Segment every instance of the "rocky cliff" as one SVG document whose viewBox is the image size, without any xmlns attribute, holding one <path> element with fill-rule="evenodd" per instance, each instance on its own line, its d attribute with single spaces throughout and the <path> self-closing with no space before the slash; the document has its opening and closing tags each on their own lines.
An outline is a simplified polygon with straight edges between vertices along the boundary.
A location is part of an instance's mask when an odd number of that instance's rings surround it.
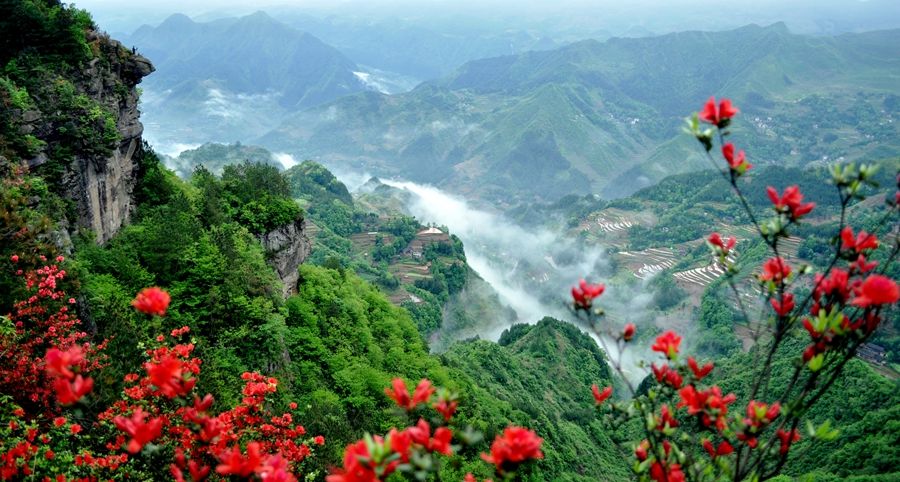
<svg viewBox="0 0 900 482">
<path fill-rule="evenodd" d="M 89 34 L 89 41 L 98 42 L 102 54 L 93 60 L 83 74 L 83 92 L 109 109 L 116 117 L 116 129 L 119 134 L 119 140 L 109 156 L 77 156 L 69 166 L 64 183 L 68 186 L 66 190 L 78 205 L 77 225 L 92 229 L 96 234 L 97 241 L 101 243 L 108 241 L 129 218 L 133 204 L 132 191 L 136 180 L 137 160 L 141 154 L 143 126 L 139 120 L 137 84 L 154 70 L 150 62 L 145 58 L 126 49 L 117 41 Z"/>
<path fill-rule="evenodd" d="M 271 231 L 260 236 L 260 240 L 267 253 L 267 258 L 276 271 L 283 284 L 283 296 L 286 297 L 296 292 L 299 275 L 298 268 L 309 255 L 312 247 L 312 243 L 307 235 L 308 230 L 306 220 L 302 218 L 292 223 Z"/>
<path fill-rule="evenodd" d="M 128 221 L 134 204 L 132 193 L 137 177 L 138 161 L 142 153 L 142 125 L 139 120 L 137 84 L 154 70 L 150 61 L 103 34 L 89 31 L 85 37 L 94 57 L 70 75 L 56 80 L 56 84 L 41 95 L 46 100 L 39 105 L 53 106 L 54 111 L 25 111 L 23 132 L 32 134 L 43 142 L 43 146 L 28 163 L 31 168 L 40 168 L 55 173 L 63 194 L 74 202 L 74 209 L 67 216 L 73 229 L 86 228 L 95 232 L 97 242 L 105 243 Z"/>
</svg>

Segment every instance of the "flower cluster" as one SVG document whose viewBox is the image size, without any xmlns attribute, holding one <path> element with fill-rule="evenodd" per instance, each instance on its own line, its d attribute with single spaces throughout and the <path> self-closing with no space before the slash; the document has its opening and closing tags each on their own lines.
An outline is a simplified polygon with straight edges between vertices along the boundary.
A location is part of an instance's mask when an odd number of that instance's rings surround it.
<svg viewBox="0 0 900 482">
<path fill-rule="evenodd" d="M 277 390 L 278 380 L 255 373 L 243 373 L 243 400 L 231 409 L 213 412 L 214 397 L 195 393 L 202 361 L 193 355 L 195 348 L 186 326 L 156 338 L 156 345 L 146 350 L 147 361 L 142 365 L 142 373 L 126 375 L 123 396 L 99 414 L 95 423 L 70 423 L 64 413 L 90 393 L 95 381 L 88 373 L 101 367 L 103 345 L 90 345 L 84 332 L 77 332 L 78 320 L 68 312 L 74 302 L 59 289 L 66 272 L 54 264 L 21 274 L 26 288 L 34 293 L 25 301 L 17 304 L 12 315 L 17 330 L 0 338 L 3 348 L 17 344 L 26 351 L 1 350 L 0 373 L 6 376 L 0 383 L 15 384 L 17 390 L 3 390 L 0 401 L 0 480 L 19 479 L 26 476 L 57 480 L 140 479 L 165 477 L 149 465 L 168 460 L 162 467 L 175 481 L 200 481 L 214 476 L 281 481 L 294 481 L 303 461 L 313 454 L 314 447 L 326 443 L 321 436 L 311 437 L 290 413 L 274 414 L 268 408 L 270 396 Z M 163 316 L 170 295 L 158 288 L 142 291 L 133 303 L 137 310 Z M 455 401 L 445 400 L 447 412 Z M 21 258 L 15 257 L 10 260 L 21 265 Z M 34 355 L 43 348 L 43 357 Z M 83 417 L 82 410 L 71 412 Z"/>
<path fill-rule="evenodd" d="M 900 300 L 898 284 L 879 270 L 877 250 L 881 244 L 876 234 L 843 225 L 850 200 L 863 198 L 858 188 L 870 182 L 871 168 L 835 167 L 832 179 L 841 199 L 841 226 L 834 242 L 834 259 L 824 273 L 815 274 L 810 281 L 806 275 L 814 270 L 807 266 L 792 267 L 782 253 L 780 241 L 815 208 L 794 184 L 780 192 L 771 186 L 766 189 L 775 217 L 760 223 L 743 196 L 737 181 L 750 167 L 745 153 L 723 139 L 730 134 L 726 129 L 738 111 L 727 99 L 710 98 L 701 111 L 688 120 L 688 129 L 710 154 L 717 132 L 728 169 L 720 171 L 738 196 L 756 230 L 774 254 L 763 262 L 756 275 L 762 295 L 776 315 L 750 327 L 753 332 L 771 326 L 771 339 L 753 338 L 766 361 L 759 367 L 752 367 L 752 384 L 746 406 L 714 384 L 705 385 L 716 366 L 711 362 L 699 363 L 694 357 L 680 358 L 681 336 L 670 330 L 658 335 L 650 348 L 664 359 L 650 364 L 651 375 L 639 391 L 628 383 L 621 366 L 622 354 L 634 336 L 633 325 L 625 337 L 614 328 L 599 340 L 614 338 L 618 344 L 618 357 L 611 360 L 633 396 L 629 400 L 611 401 L 612 387 L 601 390 L 596 384 L 590 388 L 599 412 L 607 412 L 610 420 L 623 422 L 636 417 L 642 422 L 645 438 L 634 446 L 634 471 L 642 481 L 668 482 L 689 480 L 763 480 L 779 474 L 794 444 L 802 440 L 798 426 L 804 416 L 841 373 L 842 367 L 874 333 L 888 309 Z M 803 335 L 798 326 L 802 325 L 811 340 L 804 352 L 795 354 L 794 373 L 785 387 L 779 387 L 780 399 L 768 395 L 767 387 L 774 356 L 785 339 Z M 706 240 L 718 262 L 725 267 L 726 280 L 737 297 L 741 295 L 733 279 L 741 273 L 734 248 L 738 240 L 713 232 Z M 826 440 L 835 435 L 826 425 L 817 428 L 809 424 L 809 437 Z M 587 315 L 588 326 L 597 327 L 596 318 L 603 310 L 575 310 L 576 315 Z M 897 215 L 899 194 L 888 203 L 885 220 Z M 575 308 L 584 308 L 584 290 L 572 289 Z M 748 323 L 752 323 L 741 302 L 737 303 Z M 900 250 L 898 244 L 886 259 L 892 259 Z M 700 122 L 713 125 L 702 130 Z"/>
<path fill-rule="evenodd" d="M 404 380 L 396 378 L 384 392 L 401 409 L 411 416 L 422 408 L 429 407 L 438 412 L 440 425 L 434 428 L 425 418 L 420 417 L 414 425 L 401 429 L 393 428 L 385 436 L 375 435 L 366 437 L 349 445 L 345 451 L 343 466 L 326 477 L 327 482 L 373 482 L 383 480 L 393 474 L 411 475 L 418 480 L 425 480 L 430 472 L 440 471 L 438 456 L 453 456 L 461 446 L 471 444 L 476 438 L 470 430 L 460 431 L 450 425 L 458 404 L 456 395 L 444 388 L 435 388 L 428 379 L 421 380 L 411 395 Z M 499 477 L 506 478 L 513 476 L 520 465 L 530 460 L 544 458 L 541 451 L 542 439 L 532 431 L 524 428 L 511 426 L 495 438 L 488 453 L 482 454 L 482 459 L 495 466 L 495 472 Z M 476 481 L 472 474 L 467 474 L 465 481 Z M 454 437 L 461 445 L 453 445 Z"/>
</svg>

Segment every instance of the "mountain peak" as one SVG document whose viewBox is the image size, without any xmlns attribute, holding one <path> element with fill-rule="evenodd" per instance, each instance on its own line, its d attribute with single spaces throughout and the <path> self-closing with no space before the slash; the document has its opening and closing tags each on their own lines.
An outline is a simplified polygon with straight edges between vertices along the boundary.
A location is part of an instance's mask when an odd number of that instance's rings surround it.
<svg viewBox="0 0 900 482">
<path fill-rule="evenodd" d="M 159 28 L 164 29 L 178 29 L 191 26 L 195 24 L 195 23 L 191 18 L 184 14 L 179 13 L 175 13 L 166 18 L 160 25 Z"/>
</svg>

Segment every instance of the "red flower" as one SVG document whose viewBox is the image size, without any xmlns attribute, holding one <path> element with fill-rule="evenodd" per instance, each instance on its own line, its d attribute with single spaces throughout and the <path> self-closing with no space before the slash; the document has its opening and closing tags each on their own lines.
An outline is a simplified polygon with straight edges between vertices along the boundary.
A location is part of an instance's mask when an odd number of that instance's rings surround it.
<svg viewBox="0 0 900 482">
<path fill-rule="evenodd" d="M 610 397 L 613 391 L 613 387 L 609 386 L 605 387 L 601 392 L 598 386 L 595 383 L 592 387 L 592 393 L 594 398 L 597 405 L 601 404 Z"/>
<path fill-rule="evenodd" d="M 409 452 L 412 442 L 412 436 L 408 430 L 398 431 L 392 428 L 388 435 L 388 442 L 392 451 L 399 455 L 400 455 L 401 461 L 405 463 L 409 461 L 410 452 Z"/>
<path fill-rule="evenodd" d="M 498 435 L 492 443 L 490 455 L 482 453 L 481 457 L 487 462 L 495 465 L 499 472 L 503 472 L 529 459 L 540 459 L 544 457 L 540 449 L 543 439 L 537 436 L 534 431 L 519 427 L 512 426 L 505 429 L 502 436 Z"/>
<path fill-rule="evenodd" d="M 19 256 L 17 255 L 12 255 L 10 258 L 13 263 L 17 263 L 19 260 Z"/>
<path fill-rule="evenodd" d="M 429 442 L 427 448 L 429 451 L 438 452 L 448 456 L 453 454 L 450 443 L 452 439 L 452 431 L 446 427 L 440 427 L 435 430 L 433 438 Z"/>
<path fill-rule="evenodd" d="M 668 359 L 674 359 L 678 352 L 681 339 L 682 338 L 672 331 L 667 331 L 656 338 L 656 343 L 650 348 L 653 350 L 664 354 Z"/>
<path fill-rule="evenodd" d="M 789 432 L 782 429 L 778 429 L 776 433 L 777 436 L 780 440 L 780 454 L 785 455 L 789 450 L 791 444 L 800 440 L 800 435 L 798 431 L 794 429 Z"/>
<path fill-rule="evenodd" d="M 648 456 L 649 443 L 647 440 L 643 440 L 642 442 L 635 447 L 634 452 L 636 458 L 641 462 L 645 461 Z"/>
<path fill-rule="evenodd" d="M 793 310 L 795 306 L 794 297 L 792 293 L 787 293 L 783 295 L 782 301 L 775 298 L 770 299 L 770 304 L 778 315 L 782 317 L 786 316 Z"/>
<path fill-rule="evenodd" d="M 132 454 L 139 452 L 143 446 L 159 437 L 162 429 L 162 418 L 154 418 L 145 422 L 147 415 L 141 408 L 137 408 L 129 419 L 122 416 L 117 416 L 113 419 L 113 423 L 121 430 L 131 437 L 126 448 Z"/>
<path fill-rule="evenodd" d="M 93 378 L 84 379 L 81 375 L 77 375 L 72 381 L 62 378 L 57 378 L 53 386 L 58 400 L 61 405 L 70 405 L 77 402 L 92 390 L 93 386 Z"/>
<path fill-rule="evenodd" d="M 674 418 L 667 404 L 662 404 L 660 411 L 660 416 L 656 417 L 656 426 L 657 430 L 662 431 L 666 430 L 668 428 L 673 428 L 679 426 L 678 422 Z"/>
<path fill-rule="evenodd" d="M 453 416 L 457 410 L 458 402 L 455 400 L 449 399 L 442 396 L 431 406 L 436 410 L 442 415 L 445 421 L 449 421 Z"/>
<path fill-rule="evenodd" d="M 688 357 L 688 365 L 690 369 L 693 373 L 697 381 L 699 381 L 706 377 L 709 373 L 713 370 L 714 366 L 712 362 L 706 363 L 701 369 L 698 365 L 696 361 L 693 357 Z"/>
<path fill-rule="evenodd" d="M 725 127 L 733 116 L 740 111 L 735 107 L 733 107 L 731 101 L 726 98 L 721 99 L 717 109 L 715 98 L 711 96 L 698 115 L 699 119 L 707 123 L 715 125 L 719 127 Z"/>
<path fill-rule="evenodd" d="M 261 453 L 261 448 L 259 442 L 252 442 L 247 445 L 247 452 L 245 457 L 242 453 L 238 445 L 220 454 L 218 458 L 221 462 L 216 468 L 216 472 L 221 475 L 235 475 L 241 477 L 246 478 L 258 471 L 263 463 L 263 457 Z"/>
<path fill-rule="evenodd" d="M 349 445 L 345 451 L 343 468 L 326 477 L 326 482 L 376 482 L 379 480 L 374 471 L 374 466 L 369 449 L 365 440 L 361 440 L 353 444 Z M 375 442 L 379 444 L 383 442 L 379 437 L 374 437 Z M 389 466 L 383 476 L 386 477 L 392 470 Z"/>
<path fill-rule="evenodd" d="M 846 226 L 841 232 L 842 250 L 855 250 L 858 254 L 868 249 L 874 249 L 878 247 L 878 240 L 875 234 L 870 234 L 863 230 L 862 229 L 855 238 L 851 226 Z"/>
<path fill-rule="evenodd" d="M 767 260 L 763 265 L 763 271 L 759 278 L 763 281 L 772 281 L 777 284 L 781 283 L 791 274 L 792 270 L 789 264 L 782 257 L 774 257 Z"/>
<path fill-rule="evenodd" d="M 432 385 L 430 381 L 426 379 L 422 379 L 415 389 L 412 399 L 412 405 L 415 406 L 423 403 L 427 403 L 431 396 L 435 392 L 435 388 Z"/>
<path fill-rule="evenodd" d="M 750 433 L 757 433 L 763 428 L 777 418 L 780 413 L 780 404 L 776 402 L 769 405 L 751 399 L 747 407 L 747 417 L 744 421 L 744 425 L 750 429 Z"/>
<path fill-rule="evenodd" d="M 78 424 L 72 424 L 70 427 L 70 432 L 72 435 L 76 435 L 82 431 L 82 426 Z"/>
<path fill-rule="evenodd" d="M 688 407 L 688 415 L 699 415 L 704 426 L 708 427 L 714 424 L 719 431 L 725 429 L 726 416 L 728 412 L 728 405 L 735 401 L 736 397 L 733 393 L 723 396 L 719 387 L 714 386 L 704 391 L 697 391 L 693 385 L 689 385 L 679 391 L 681 400 L 676 407 Z"/>
<path fill-rule="evenodd" d="M 802 203 L 803 196 L 800 191 L 798 185 L 792 185 L 785 189 L 784 193 L 780 197 L 775 189 L 771 186 L 767 187 L 767 193 L 776 210 L 780 213 L 789 213 L 792 220 L 796 220 L 812 211 L 816 203 Z"/>
<path fill-rule="evenodd" d="M 325 439 L 323 436 L 319 435 L 315 437 L 314 438 L 313 440 L 315 444 L 321 446 L 325 444 Z"/>
<path fill-rule="evenodd" d="M 634 336 L 636 331 L 636 326 L 632 323 L 627 323 L 625 326 L 622 334 L 623 340 L 627 342 L 632 340 Z"/>
<path fill-rule="evenodd" d="M 679 464 L 667 464 L 656 462 L 651 466 L 650 477 L 657 482 L 685 482 L 685 477 L 681 469 Z"/>
<path fill-rule="evenodd" d="M 727 455 L 733 453 L 733 448 L 730 443 L 726 440 L 719 444 L 718 448 L 715 448 L 711 442 L 707 439 L 704 439 L 702 444 L 705 450 L 709 453 L 710 457 L 714 459 L 719 456 Z"/>
<path fill-rule="evenodd" d="M 852 300 L 851 304 L 865 308 L 875 305 L 876 306 L 896 303 L 900 297 L 900 289 L 896 283 L 891 279 L 885 276 L 876 274 L 868 277 L 859 287 L 856 291 L 856 297 Z"/>
<path fill-rule="evenodd" d="M 665 383 L 676 389 L 680 388 L 682 386 L 683 380 L 682 376 L 675 370 L 664 364 L 659 367 L 657 367 L 655 363 L 651 363 L 651 369 L 658 383 Z"/>
<path fill-rule="evenodd" d="M 152 385 L 156 387 L 160 394 L 169 398 L 173 398 L 184 395 L 190 392 L 196 383 L 196 379 L 185 380 L 184 376 L 186 373 L 183 363 L 178 358 L 168 355 L 163 357 L 156 363 L 145 363 L 144 367 L 148 374 L 149 379 Z"/>
<path fill-rule="evenodd" d="M 599 297 L 605 291 L 605 285 L 601 284 L 589 284 L 583 279 L 581 279 L 578 287 L 572 287 L 571 292 L 576 309 L 590 309 L 594 298 Z"/>
<path fill-rule="evenodd" d="M 736 237 L 730 236 L 727 241 L 723 241 L 719 233 L 714 231 L 707 239 L 708 243 L 714 247 L 718 248 L 722 253 L 726 254 L 735 246 L 736 242 Z"/>
<path fill-rule="evenodd" d="M 392 381 L 392 388 L 385 388 L 385 394 L 395 402 L 398 406 L 407 410 L 410 410 L 415 407 L 404 380 L 400 378 L 394 378 Z"/>
<path fill-rule="evenodd" d="M 167 309 L 170 303 L 170 295 L 165 291 L 157 287 L 149 287 L 140 291 L 132 302 L 132 305 L 139 311 L 146 314 L 153 315 L 164 316 Z"/>
<path fill-rule="evenodd" d="M 74 366 L 80 364 L 83 360 L 83 352 L 79 346 L 73 346 L 64 352 L 56 347 L 51 348 L 47 351 L 44 359 L 47 372 L 52 375 L 62 377 L 69 379 L 73 378 L 76 374 L 70 369 Z"/>
<path fill-rule="evenodd" d="M 729 142 L 722 147 L 722 153 L 728 163 L 730 170 L 735 172 L 740 175 L 744 173 L 753 166 L 746 161 L 744 150 L 740 150 L 735 156 L 734 149 L 735 149 L 733 144 Z"/>
</svg>

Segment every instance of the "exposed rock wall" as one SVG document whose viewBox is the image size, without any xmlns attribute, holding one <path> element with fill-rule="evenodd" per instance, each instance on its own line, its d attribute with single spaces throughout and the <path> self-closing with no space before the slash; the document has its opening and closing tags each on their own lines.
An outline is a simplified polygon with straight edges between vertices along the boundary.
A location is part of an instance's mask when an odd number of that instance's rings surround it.
<svg viewBox="0 0 900 482">
<path fill-rule="evenodd" d="M 76 226 L 93 230 L 99 243 L 105 243 L 128 221 L 133 207 L 132 191 L 136 182 L 139 157 L 142 153 L 142 140 L 143 126 L 139 120 L 137 84 L 154 70 L 149 60 L 124 47 L 118 42 L 95 33 L 88 33 L 88 40 L 96 44 L 100 51 L 100 56 L 92 61 L 82 73 L 79 89 L 87 95 L 103 105 L 117 116 L 117 128 L 120 139 L 110 156 L 78 155 L 68 167 L 63 181 L 67 195 L 76 201 L 77 213 Z"/>
<path fill-rule="evenodd" d="M 309 255 L 312 248 L 312 244 L 307 234 L 307 225 L 305 219 L 298 219 L 297 221 L 261 235 L 260 240 L 267 253 L 267 259 L 276 271 L 283 284 L 283 296 L 286 297 L 296 292 L 299 275 L 298 268 Z"/>
</svg>

